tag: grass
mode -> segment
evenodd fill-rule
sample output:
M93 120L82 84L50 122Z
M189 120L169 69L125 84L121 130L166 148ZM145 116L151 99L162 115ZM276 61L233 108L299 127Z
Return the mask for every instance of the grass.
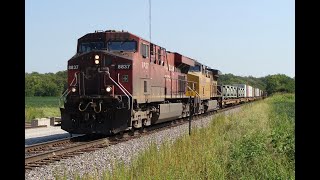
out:
M32 119L39 118L56 116L60 116L59 103L59 97L25 97L25 112L26 122L31 122Z
M223 115L217 116L208 128L194 129L191 136L184 135L171 145L167 143L162 144L159 149L153 143L146 151L141 153L133 162L130 166L126 166L121 162L115 165L112 174L107 170L101 178L95 175L87 175L78 179L187 179L295 179L295 145L294 141L295 137L294 133L295 123L295 96L292 94L278 94L264 100L246 105L242 110L234 114L227 116Z

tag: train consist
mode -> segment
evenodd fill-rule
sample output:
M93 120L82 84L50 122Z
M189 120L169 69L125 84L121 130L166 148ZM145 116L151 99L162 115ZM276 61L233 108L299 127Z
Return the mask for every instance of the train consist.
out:
M76 54L68 62L68 88L63 95L64 107L60 108L61 114L61 128L69 133L84 134L103 134L110 135L129 130L138 129L155 124L190 116L190 114L197 115L223 108L227 106L255 100L264 96L263 91L244 84L225 85L219 86L217 82L221 72L205 65L194 59L187 57L176 52L171 52L160 46L152 43L128 32L109 30L89 33L78 39Z

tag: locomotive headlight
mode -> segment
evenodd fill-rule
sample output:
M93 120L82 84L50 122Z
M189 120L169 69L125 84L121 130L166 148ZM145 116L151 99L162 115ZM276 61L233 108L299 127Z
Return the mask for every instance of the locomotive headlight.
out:
M72 92L76 92L76 88L74 87L72 87L71 90Z
M112 89L109 85L106 89L107 92L110 92Z
M95 55L95 59L99 60L99 55Z
M96 63L98 65L100 62L97 58L95 61L95 65Z

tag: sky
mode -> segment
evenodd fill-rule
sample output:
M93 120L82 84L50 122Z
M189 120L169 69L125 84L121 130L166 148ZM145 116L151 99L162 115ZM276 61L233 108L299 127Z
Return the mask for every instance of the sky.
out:
M165 48L169 51L176 52L196 60L214 69L219 69L223 74L230 73L240 76L248 76L261 77L274 74L285 74L291 77L295 77L295 2L291 0L156 0L151 0L151 41ZM96 30L122 30L130 32L143 38L149 40L150 33L149 28L149 0L123 0L119 1L97 0L88 1L82 0L26 0L25 5L25 72L35 72L44 73L62 71L67 69L67 61L76 53L77 39L88 33L92 33Z

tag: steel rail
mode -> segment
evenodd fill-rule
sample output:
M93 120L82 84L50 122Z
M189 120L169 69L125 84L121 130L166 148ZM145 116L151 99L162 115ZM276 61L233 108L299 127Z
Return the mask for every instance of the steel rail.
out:
M28 146L25 147L25 153L27 153L37 149L41 149L45 147L49 147L52 146L50 147L60 144L70 142L72 138L68 137L69 138L65 138L51 141L39 143Z
M42 160L51 158L68 153L73 152L87 148L99 145L105 144L109 144L109 140L105 138L101 139L100 139L88 142L81 143L73 146L56 150L54 150L31 156L25 157L25 166L28 166L28 164L33 163L35 163Z

